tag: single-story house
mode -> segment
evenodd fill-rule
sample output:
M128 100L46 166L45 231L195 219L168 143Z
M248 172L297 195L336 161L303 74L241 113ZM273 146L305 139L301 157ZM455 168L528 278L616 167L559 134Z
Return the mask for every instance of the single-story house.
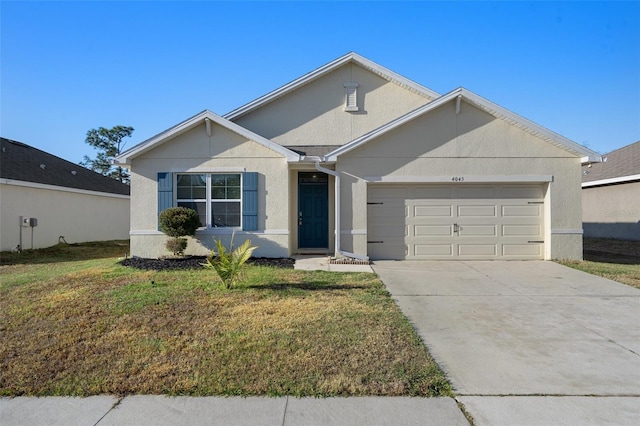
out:
M158 230L158 212L172 206L187 206L199 211L202 226L186 250L191 253L206 253L213 245L213 238L227 240L234 232L238 243L248 238L258 247L255 256L277 257L308 253L321 253L358 258L385 259L580 259L582 255L581 164L601 160L597 153L542 127L462 87L441 95L355 53L349 53L223 116L204 111L135 146L116 158L116 162L130 168L132 178L131 221L131 254L138 257L166 256L165 236Z
M640 140L605 155L606 161L601 163L585 165L582 169L582 195L583 227L585 236L633 240L640 240Z
M128 239L130 216L129 186L18 141L0 138L0 251L49 247L63 241L71 243L120 239Z

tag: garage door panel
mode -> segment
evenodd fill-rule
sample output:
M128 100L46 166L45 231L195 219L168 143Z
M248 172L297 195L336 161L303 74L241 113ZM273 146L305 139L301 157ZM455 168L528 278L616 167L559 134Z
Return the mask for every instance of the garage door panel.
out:
M544 240L543 205L544 187L540 185L471 185L463 184L398 186L372 183L368 201L375 200L381 203L369 209L368 240L378 243L369 245L369 254L374 259L540 259L544 256ZM380 197L381 193L390 194L395 188L396 192L393 198ZM426 198L416 198L417 194Z
M443 225L413 225L413 236L418 237L445 236L452 236L453 230L450 225L445 224Z
M490 257L495 257L497 253L497 246L494 244L458 244L458 256L467 256Z
M449 205L438 205L428 206L414 205L412 210L413 214L413 217L453 217L453 208Z
M472 205L468 206L464 205L462 206L458 206L457 213L458 211L458 217L496 217L496 205Z
M498 225L465 225L460 227L458 232L460 237L472 237L476 236L489 237L494 237L498 236Z
M450 244L417 244L413 245L414 251L414 255L417 257L428 257L430 258L438 256L441 257L452 257L453 253L453 246Z

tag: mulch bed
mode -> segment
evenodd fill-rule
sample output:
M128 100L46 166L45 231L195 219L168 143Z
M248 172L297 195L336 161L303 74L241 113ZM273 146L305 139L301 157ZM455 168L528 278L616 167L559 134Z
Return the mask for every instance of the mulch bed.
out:
M120 262L121 265L138 269L159 271L168 270L203 269L202 263L206 263L207 256L188 256L181 258L168 258L154 259L134 257L125 259ZM267 266L290 269L293 269L295 260L291 258L267 258L262 257L258 258L251 258L245 263L260 266Z

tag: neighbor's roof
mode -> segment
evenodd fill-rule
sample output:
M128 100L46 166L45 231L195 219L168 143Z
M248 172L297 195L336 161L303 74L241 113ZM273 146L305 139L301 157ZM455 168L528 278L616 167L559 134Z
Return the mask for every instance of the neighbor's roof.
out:
M233 120L245 115L321 77L335 70L348 63L354 63L370 71L391 82L393 82L413 92L430 99L438 98L440 94L430 89L404 77L354 52L350 52L278 88L250 102L231 111L223 116L226 119Z
M130 195L130 187L112 178L107 177L83 167L60 158L23 143L5 138L0 138L0 178L9 180L35 183L83 190L124 195Z
M581 157L583 163L596 162L602 161L600 154L566 138L502 107L462 87L450 92L368 133L336 149L325 156L326 161L336 161L338 156L348 152L368 142L373 139L386 133L449 102L459 99L474 105L497 118L505 121L552 144Z
M248 139L258 143L286 157L288 161L296 161L300 159L298 154L222 117L208 110L205 110L184 121L138 144L116 157L115 161L119 164L130 164L131 159L135 158L144 153L156 147L161 145L175 136L182 134L209 120L227 129Z
M613 151L605 155L607 161L589 166L583 166L583 173L582 177L583 187L602 185L639 180L640 180L640 141L639 141Z

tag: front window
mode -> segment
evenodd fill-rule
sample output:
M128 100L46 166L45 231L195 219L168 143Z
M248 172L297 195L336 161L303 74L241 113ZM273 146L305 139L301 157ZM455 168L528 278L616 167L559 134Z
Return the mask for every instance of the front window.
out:
M176 183L177 189L177 206L192 208L197 211L200 217L201 227L241 227L241 174L235 173L233 174L178 174Z

